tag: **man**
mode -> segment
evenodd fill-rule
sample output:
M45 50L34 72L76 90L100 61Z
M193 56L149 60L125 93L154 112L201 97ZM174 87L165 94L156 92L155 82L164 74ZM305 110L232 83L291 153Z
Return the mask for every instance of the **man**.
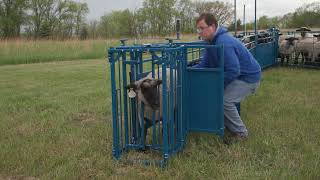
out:
M259 87L261 75L261 68L257 61L242 43L238 40L230 35L225 28L217 25L217 21L213 15L208 13L204 13L196 20L198 34L203 38L201 39L208 41L212 45L224 44L224 120L226 129L230 131L235 138L240 139L246 139L248 136L248 132L238 112L235 104L243 100L246 96L254 93L257 89ZM192 67L203 68L210 68L219 66L217 51L213 48L206 48L204 54L203 59L201 59L200 63Z

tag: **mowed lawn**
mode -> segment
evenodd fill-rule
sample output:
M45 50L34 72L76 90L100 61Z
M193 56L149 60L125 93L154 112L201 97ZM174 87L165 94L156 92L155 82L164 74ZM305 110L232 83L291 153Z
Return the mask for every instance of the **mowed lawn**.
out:
M92 179L237 179L320 179L319 171L320 167L320 71L289 68L272 68L263 72L263 79L258 93L250 97L242 103L241 110L242 116L249 129L250 136L247 141L226 145L214 135L198 133L189 135L185 150L170 159L167 169L163 169L153 166L147 167L137 164L130 165L112 159L112 137L110 79L109 66L107 61L103 59L94 60L78 60L59 62L0 66L0 179Z

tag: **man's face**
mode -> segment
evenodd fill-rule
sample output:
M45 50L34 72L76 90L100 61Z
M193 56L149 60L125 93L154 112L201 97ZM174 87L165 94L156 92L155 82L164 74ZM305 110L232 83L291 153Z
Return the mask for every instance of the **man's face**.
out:
M207 25L204 19L203 19L197 23L197 30L198 34L202 37L203 40L212 40L214 33L215 35L216 28L214 24L210 26Z

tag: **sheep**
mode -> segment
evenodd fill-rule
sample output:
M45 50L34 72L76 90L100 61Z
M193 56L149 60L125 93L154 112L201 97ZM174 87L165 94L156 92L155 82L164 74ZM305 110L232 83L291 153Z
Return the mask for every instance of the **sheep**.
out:
M294 37L290 37L280 42L279 43L279 53L281 60L281 65L283 64L285 59L287 59L286 63L288 66L290 59L291 61L291 57L295 50L296 43L296 39L297 40L299 39Z
M153 78L151 72L145 77L128 85L126 88L129 90L128 94L130 98L136 97L138 104L137 110L140 127L142 127L143 120L145 123L144 130L144 139L146 139L147 133L147 129L153 124L152 121L153 113L160 115L155 117L155 123L162 121L162 93L162 68L154 70L154 73L157 78ZM166 72L167 77L166 79L167 87L167 91L170 92L170 69L167 67ZM142 102L144 105L144 116L142 120L140 113ZM175 70L173 70L173 79L175 79ZM173 88L173 94L175 91Z
M295 62L297 65L299 56L301 53L302 57L301 64L304 64L305 61L311 61L311 57L313 53L313 46L314 42L313 38L306 37L304 38L299 38L298 42L296 43L296 47Z
M317 38L315 42L314 41L313 54L313 58L312 56L313 61L318 62L320 62L320 34L315 35L313 36Z
M310 47L312 48L314 48L310 46L314 46L313 45L313 38L308 37L307 32L312 30L305 27L302 27L298 29L297 28L296 32L301 32L301 37L299 37L299 41L297 43L295 58L295 64L298 64L298 59L301 53L302 58L301 63L302 64L304 64L305 61L310 61Z

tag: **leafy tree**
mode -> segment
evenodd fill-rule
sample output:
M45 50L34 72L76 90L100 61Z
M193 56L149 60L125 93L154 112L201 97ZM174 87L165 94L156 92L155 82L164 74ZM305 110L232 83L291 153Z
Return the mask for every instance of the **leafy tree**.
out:
M89 11L88 7L86 3L76 3L75 16L75 23L76 27L75 32L76 35L79 35L80 27L84 25L84 22L85 16Z
M51 37L56 36L62 38L69 38L73 36L73 34L78 35L80 30L80 26L84 24L84 17L89 11L86 3L80 3L70 0L31 0L31 11L29 24L28 28L33 34L35 38L42 37L40 38L47 37Z
M320 2L315 2L313 3L307 4L299 8L293 13L291 25L297 27L305 26L310 27L316 27L320 25Z
M257 28L260 29L268 29L266 28L270 27L270 22L268 17L267 16L263 16L259 18L257 24Z
M126 37L133 36L134 34L134 28L133 13L131 13L127 8L126 10L120 11L113 11L112 13L105 15L101 17L99 27L99 31L102 35L103 37L110 38L118 37L122 36Z
M173 23L174 19L171 17L174 17L177 13L175 8L176 0L145 0L143 3L143 12L148 16L145 16L147 23L151 25L150 26L151 33L153 36L158 35L164 35L169 33L172 32L173 28Z
M180 23L181 25L181 32L186 33L190 33L195 31L195 7L194 2L193 4L191 0L181 0L177 3L176 8L178 12L177 19L178 17L181 21Z
M242 30L242 23L240 19L238 19L237 22L237 31ZM233 21L228 27L229 32L230 31L234 31L235 30L235 26Z
M89 22L88 27L88 37L94 39L96 39L98 35L98 31L97 26L98 26L98 22L97 20L93 20Z
M79 35L80 33L80 40L84 40L88 38L88 29L86 25L83 25L80 30Z
M20 32L21 26L25 21L26 17L27 5L28 1L26 0L1 0L0 3L0 30L2 37L7 38L15 37L20 35Z

